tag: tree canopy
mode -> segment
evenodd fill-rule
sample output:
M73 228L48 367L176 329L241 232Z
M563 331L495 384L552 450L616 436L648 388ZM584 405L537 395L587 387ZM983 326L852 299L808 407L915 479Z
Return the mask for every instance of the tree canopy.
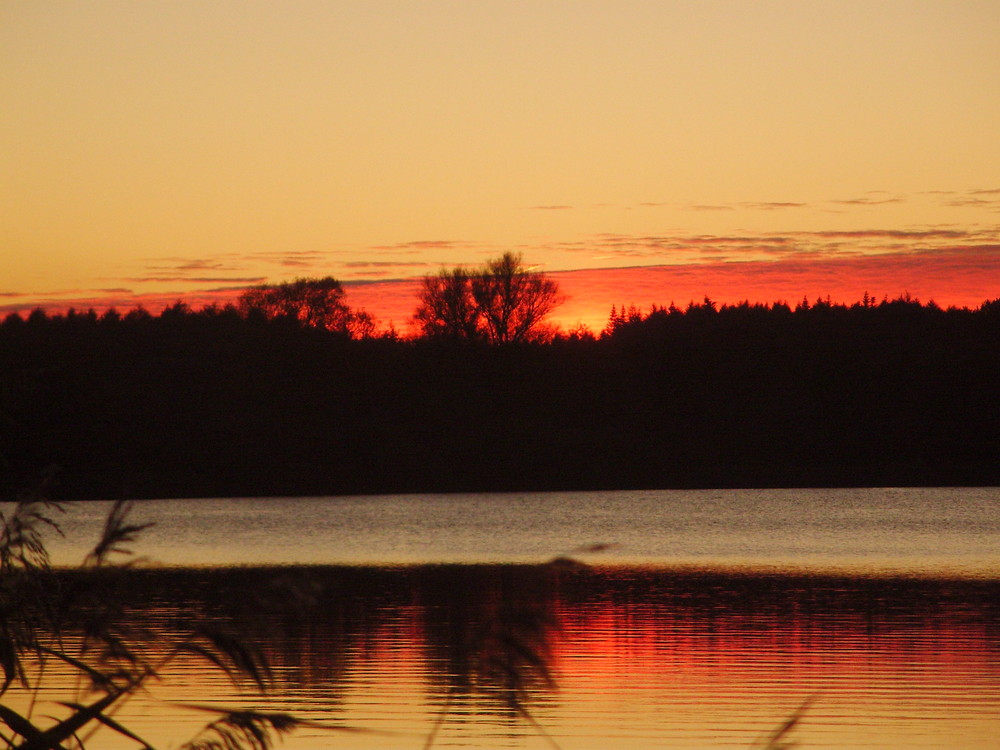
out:
M545 339L549 332L545 324L545 317L564 300L555 281L526 267L520 254L508 252L471 271L462 266L442 270L437 275L424 277L420 293L420 301L413 320L424 336L469 340L480 340L495 344L521 343Z
M375 326L374 320L365 311L353 311L344 301L344 292L340 283L331 276L320 278L301 278L273 285L265 284L246 289L238 298L239 309L244 315L261 314L267 319L286 318L296 320L306 326L356 336L370 335Z

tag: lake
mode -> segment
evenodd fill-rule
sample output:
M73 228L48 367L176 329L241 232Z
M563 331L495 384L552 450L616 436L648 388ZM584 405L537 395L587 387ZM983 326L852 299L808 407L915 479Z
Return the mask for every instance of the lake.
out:
M791 736L804 748L997 748L1000 728L1000 488L684 491L145 501L134 505L132 521L156 523L134 547L147 561L129 574L123 589L136 622L155 629L194 615L239 624L259 642L275 668L276 688L264 699L238 692L224 677L193 660L126 706L118 717L156 746L177 746L208 719L180 704L245 705L291 712L317 722L287 737L285 748L410 748L457 748L749 748L807 703ZM52 542L56 564L76 563L98 533L108 504L74 504L63 520L68 539ZM41 697L63 701L58 681ZM367 731L347 734L336 730L348 726Z

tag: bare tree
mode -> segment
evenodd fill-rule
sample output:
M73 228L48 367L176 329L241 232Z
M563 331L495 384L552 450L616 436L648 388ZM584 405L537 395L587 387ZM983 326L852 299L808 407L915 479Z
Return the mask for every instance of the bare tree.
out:
M493 343L515 343L535 340L545 334L543 323L546 316L565 299L559 292L557 282L547 278L543 273L531 271L525 267L521 255L508 252L498 258L488 261L484 268L472 278L472 294L483 322L487 339Z
M526 268L520 254L506 253L472 272L460 266L450 270L444 269L437 275L424 278L420 294L420 304L413 318L423 335L472 340L484 340L496 344L515 343L539 340L547 334L543 319L565 299L559 292L557 283L543 274Z
M480 327L480 315L473 297L470 273L461 265L450 270L442 269L437 275L424 277L420 293L420 304L414 316L414 321L425 336L457 339L474 340L482 338Z

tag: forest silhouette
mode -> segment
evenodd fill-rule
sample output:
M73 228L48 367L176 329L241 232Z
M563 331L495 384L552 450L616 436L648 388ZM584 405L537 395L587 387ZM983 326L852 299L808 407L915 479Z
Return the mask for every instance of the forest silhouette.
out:
M856 304L813 303L716 305L709 300L685 307L616 308L600 336L577 331L517 345L430 337L412 338L316 328L289 316L244 315L235 307L189 308L181 302L156 315L138 309L128 312L9 315L0 326L0 450L4 496L34 485L49 467L58 467L57 498L121 498L714 487L1000 485L1000 299L973 309L944 309L904 297L877 302L867 297Z

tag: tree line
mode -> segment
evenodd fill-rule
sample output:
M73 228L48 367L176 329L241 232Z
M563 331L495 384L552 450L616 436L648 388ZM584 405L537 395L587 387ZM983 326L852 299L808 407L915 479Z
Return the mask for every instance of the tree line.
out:
M543 341L554 334L555 328L546 324L546 318L552 310L564 301L557 284L542 273L530 270L518 254L506 253L476 268L457 266L424 278L412 320L418 336L435 339L486 342L493 344L514 344ZM347 304L342 284L332 276L320 278L300 278L287 282L257 285L242 292L233 304L206 306L202 312L207 316L224 315L249 319L276 320L325 331L354 339L397 338L398 334L392 325L386 330L379 330L379 322L364 309L353 309ZM169 317L192 312L185 303L180 301L163 311ZM140 307L125 314L130 319L146 317L150 314ZM47 317L43 309L35 309L28 319L43 320ZM113 308L103 315L110 321L122 317ZM68 317L79 317L81 313L71 310ZM82 315L93 318L97 315L91 310ZM19 316L14 313L10 319L13 325Z
M682 307L615 308L603 332L555 332L544 323L560 294L512 256L531 284L514 274L491 290L480 269L444 271L428 280L417 304L429 326L413 339L378 331L370 319L346 306L339 285L303 294L298 307L265 298L267 289L250 290L236 305L192 309L180 302L155 315L146 311L10 315L0 325L0 486L7 497L32 484L50 466L57 466L62 496L80 498L689 487L1000 484L1000 300L972 309L945 309L906 298L858 301L719 305L708 299ZM503 294L521 289L534 303L505 314ZM277 288L294 299L304 285ZM452 307L432 307L447 296Z

